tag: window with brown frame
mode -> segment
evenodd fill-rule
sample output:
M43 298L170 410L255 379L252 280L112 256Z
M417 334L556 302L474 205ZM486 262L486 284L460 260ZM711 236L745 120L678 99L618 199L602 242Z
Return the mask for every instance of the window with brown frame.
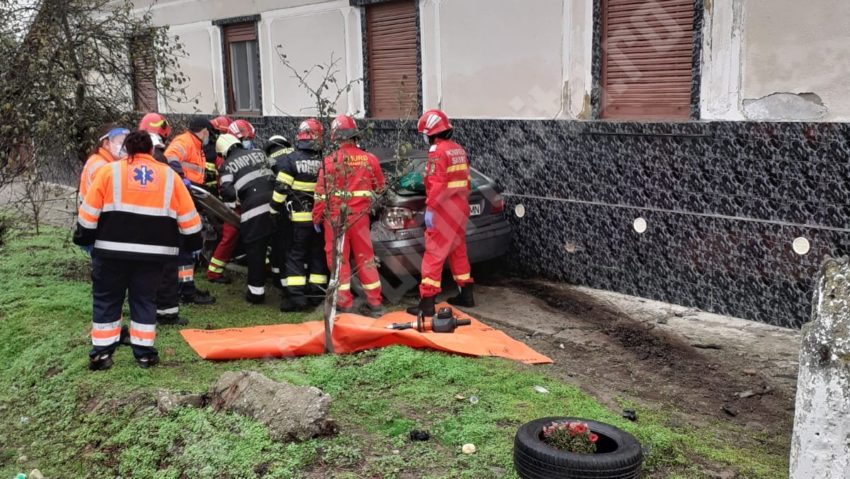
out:
M413 0L397 0L365 6L367 48L367 72L369 107L368 116L375 118L399 119L419 115L419 95L417 36L417 2Z
M694 25L695 0L602 0L602 30L600 117L604 119L661 120L684 120L689 118L693 77Z
M227 94L227 113L250 115L261 114L260 65L256 26L255 22L228 24L222 27L225 79Z
M136 111L150 112L158 110L155 60L153 46L153 39L151 35L139 35L130 40L130 56L132 83L133 103Z

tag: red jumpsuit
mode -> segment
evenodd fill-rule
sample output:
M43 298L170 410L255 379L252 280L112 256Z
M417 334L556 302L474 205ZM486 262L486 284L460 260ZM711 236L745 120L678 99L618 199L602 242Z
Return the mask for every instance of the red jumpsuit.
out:
M331 218L335 221L339 218L341 204L348 204L347 230L344 239L342 265L339 277L339 288L338 305L342 308L352 308L353 300L350 289L350 255L354 254L354 262L369 304L378 307L381 303L381 285L374 257L374 251L371 241L369 211L373 194L384 187L385 180L377 158L351 144L343 144L337 153L325 158L317 179L313 212L313 223L323 225L326 256L329 268L333 269L332 260L334 242ZM325 215L328 202L330 205L330 218Z
M469 203L470 185L469 166L465 150L454 141L438 138L430 149L425 173L426 203L427 209L433 213L433 227L425 231L425 250L421 268L422 280L420 286L420 297L434 297L441 291L441 280L444 264L447 259L455 282L462 287L473 282L468 258L465 234L466 226L469 216Z
M210 280L219 278L223 276L226 266L230 261L236 248L239 243L239 228L226 222L222 226L222 236L211 258L206 277ZM215 163L217 169L221 167L223 161L221 157L217 157ZM238 209L234 208L237 213L239 213ZM228 206L235 207L235 205Z

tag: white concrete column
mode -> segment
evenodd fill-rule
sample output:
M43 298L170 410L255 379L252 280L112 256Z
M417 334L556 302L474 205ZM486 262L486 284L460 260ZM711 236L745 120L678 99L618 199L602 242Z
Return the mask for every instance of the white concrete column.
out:
M796 408L790 460L790 479L850 479L850 260L846 257L838 260L829 260L824 264L818 277L814 298L812 322L804 326L796 401Z
M584 119L589 118L590 110L590 100L593 78L592 64L593 52L593 0L569 0L565 6L565 20L569 15L569 23L565 24L565 36L569 36L569 41L565 41L565 47L569 46L569 64L566 65L569 97L568 114L569 118Z
M703 40L700 101L701 105L701 118L705 120L745 120L741 110L743 11L742 0L706 2L707 9L704 13Z

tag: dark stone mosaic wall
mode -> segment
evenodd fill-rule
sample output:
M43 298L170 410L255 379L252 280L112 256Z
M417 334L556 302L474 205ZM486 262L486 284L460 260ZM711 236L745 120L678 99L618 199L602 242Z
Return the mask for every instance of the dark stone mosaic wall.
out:
M496 120L455 120L455 139L467 148L474 166L497 181L505 194L514 231L512 250L506 261L514 274L544 277L684 305L781 326L798 327L809 319L814 276L824 257L850 254L850 124L824 123L689 122L662 123ZM420 147L425 147L412 126L399 133L399 122L373 121L363 147L393 147L399 136ZM251 118L261 139L277 134L293 135L299 120L292 117ZM812 250L802 257L793 252L791 244L796 237L808 238ZM646 219L647 231L638 235L632 225L637 217ZM526 215L519 219L512 213L516 204L525 206Z
M509 262L517 273L542 276L708 310L782 326L798 327L809 318L814 275L824 256L848 254L850 242L850 124L698 122L668 124L597 122L492 120L456 120L456 139L468 148L473 165L498 181L506 194L511 209L521 203L527 212L524 218L511 217L516 228ZM376 122L369 146L392 146L397 132L390 122ZM790 247L796 237L808 238L812 251L800 257ZM642 216L649 226L644 234L635 233L632 222ZM415 145L419 138L411 131L408 137Z

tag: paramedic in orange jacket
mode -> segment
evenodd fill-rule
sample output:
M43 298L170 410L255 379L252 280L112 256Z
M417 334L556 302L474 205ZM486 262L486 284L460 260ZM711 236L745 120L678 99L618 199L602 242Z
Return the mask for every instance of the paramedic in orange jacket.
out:
M125 142L128 158L101 168L96 175L79 209L74 242L81 246L92 245L92 284L93 300L92 349L90 353L90 370L107 370L113 363L112 356L120 342L122 305L128 291L131 317L130 338L135 359L140 367L147 368L158 363L159 359L154 345L156 334L156 292L165 262L177 255L181 244L193 249L201 248L201 221L188 191L174 170L152 158L153 144L148 133L138 131L129 134Z
M332 225L341 219L342 205L346 205L347 216L341 270L339 276L338 308L341 313L353 311L353 299L350 289L350 257L353 253L355 265L368 301L363 312L368 315L379 316L383 313L380 277L376 266L370 232L370 213L372 198L383 189L385 180L378 159L374 156L358 148L356 144L359 133L353 117L341 114L332 123L331 140L339 144L339 150L323 160L316 182L313 212L313 222L317 232L324 230L326 255L329 269L333 270L334 229Z
M104 126L98 140L98 144L87 160L82 171L79 186L79 201L81 202L85 197L97 171L102 167L125 156L123 149L123 144L126 136L130 133L128 129L119 127L113 124Z
M206 167L206 160L203 148L210 140L210 130L214 128L209 121L201 117L195 117L190 122L187 130L173 139L166 149L164 154L169 164L175 167L178 163L186 184L204 187ZM195 261L193 255L194 250L182 248L178 260L178 281L177 288L181 304L211 305L216 300L206 291L198 290L195 285L194 276L194 269ZM185 324L179 317L161 317L161 322Z

